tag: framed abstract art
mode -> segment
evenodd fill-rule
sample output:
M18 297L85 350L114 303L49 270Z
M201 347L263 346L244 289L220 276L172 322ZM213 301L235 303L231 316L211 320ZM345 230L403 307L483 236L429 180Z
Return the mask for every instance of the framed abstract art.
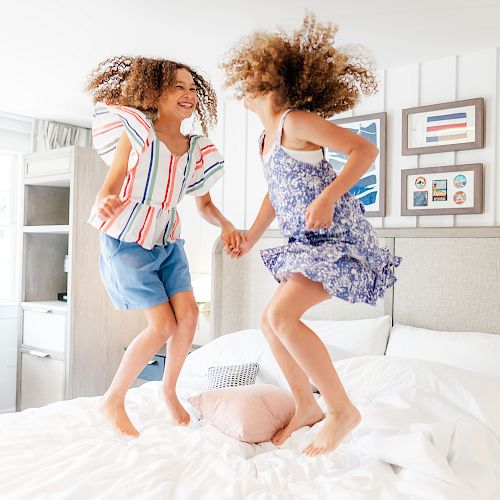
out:
M339 119L329 121L367 139L375 145L379 150L379 154L362 178L348 191L362 202L365 208L367 217L385 216L385 181L386 159L386 112ZM326 157L337 173L341 172L347 161L347 155L330 149L325 150Z

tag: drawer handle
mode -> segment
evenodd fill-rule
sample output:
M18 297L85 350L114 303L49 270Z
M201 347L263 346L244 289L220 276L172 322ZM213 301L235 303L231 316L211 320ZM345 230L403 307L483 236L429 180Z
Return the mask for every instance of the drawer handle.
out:
M158 363L158 361L156 360L151 360L146 364L151 365L157 365Z
M52 313L53 311L53 309L47 308L42 308L30 307L28 310L41 313Z
M44 352L32 350L30 350L29 349L28 354L38 357L43 358L50 357L50 354Z

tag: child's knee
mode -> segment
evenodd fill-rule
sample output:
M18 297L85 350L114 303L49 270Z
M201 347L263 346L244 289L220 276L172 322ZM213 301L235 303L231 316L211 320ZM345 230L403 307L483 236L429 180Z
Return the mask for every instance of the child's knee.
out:
M197 305L194 304L185 308L182 313L177 320L179 329L188 332L193 331L193 336L197 325L199 313Z
M280 337L286 333L287 328L291 321L290 315L287 307L280 303L276 304L272 304L268 307L267 312L267 319L273 331L276 335Z
M260 328L264 334L268 339L275 336L274 332L269 319L269 312L267 307L262 314L260 318Z
M169 338L176 333L177 327L176 322L168 322L164 324L155 324L151 325L149 329L151 335L155 337L159 342L166 343Z

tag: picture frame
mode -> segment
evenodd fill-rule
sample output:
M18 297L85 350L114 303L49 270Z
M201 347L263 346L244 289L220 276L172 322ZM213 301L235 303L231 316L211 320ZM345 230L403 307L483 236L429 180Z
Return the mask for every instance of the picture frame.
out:
M446 215L475 214L483 212L483 163L407 169L401 171L401 215L405 216L416 215Z
M353 195L363 203L366 217L385 217L385 190L386 168L386 135L387 113L381 112L340 119L330 119L332 123L347 129L371 141L379 150L379 154L367 171L349 191ZM347 156L342 153L325 148L325 156L337 173L341 172L347 160Z
M402 156L465 150L480 149L484 147L485 124L484 111L484 97L410 108L402 110Z

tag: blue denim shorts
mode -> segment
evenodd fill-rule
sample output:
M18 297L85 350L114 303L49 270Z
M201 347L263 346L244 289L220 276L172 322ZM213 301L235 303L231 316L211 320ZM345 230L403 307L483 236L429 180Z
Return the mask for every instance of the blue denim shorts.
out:
M100 276L111 300L117 309L146 309L168 301L170 297L180 292L192 291L191 279L188 262L184 249L184 240L178 240L163 246L156 246L149 250L133 242L125 242L109 236L101 231L100 236Z

